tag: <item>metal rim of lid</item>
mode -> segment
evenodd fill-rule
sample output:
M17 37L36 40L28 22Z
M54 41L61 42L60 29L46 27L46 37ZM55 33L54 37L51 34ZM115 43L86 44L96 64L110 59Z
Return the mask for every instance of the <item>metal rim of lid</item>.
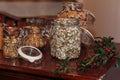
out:
M92 35L92 33L89 32L89 30L87 30L86 28L80 27L81 30L82 30L82 33L81 34L82 34L82 41L81 41L83 44L86 44L86 45L91 45L93 41L94 42L95 41L94 36ZM85 40L87 36L87 39L89 39L89 40ZM90 39L91 43L89 42ZM87 41L86 43L85 41ZM84 41L85 40L85 41Z

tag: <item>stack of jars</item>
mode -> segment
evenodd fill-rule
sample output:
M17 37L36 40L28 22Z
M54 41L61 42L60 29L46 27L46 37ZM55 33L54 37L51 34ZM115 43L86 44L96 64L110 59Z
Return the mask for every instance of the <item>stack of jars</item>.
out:
M3 37L4 45L3 45L3 54L5 58L17 58L18 57L18 51L17 50L19 47L21 42L21 38L18 37L19 32L17 27L6 27L5 31L4 31L5 33L4 33L4 38ZM6 32L5 31L6 31Z
M57 16L58 16L58 18L54 20L54 24L52 33L52 38L50 43L51 47L51 55L58 58L59 59L66 59L68 57L72 59L73 58L78 58L80 54L81 48L81 43L88 45L91 45L94 41L94 37L92 35L87 29L88 26L94 23L95 19L94 15L89 11L84 9L83 8L83 4L78 2L67 2L66 4L65 2L64 10L60 12Z
M40 28L38 24L37 26L36 22L35 24L36 20L33 21L32 17L30 20L31 21L32 19L32 22L29 22L32 24L21 26L20 25L16 27L17 26L13 26L7 25L4 29L4 37L3 41L4 41L3 49L3 53L5 58L17 58L18 56L18 48L21 46L32 46L37 48L42 47L46 44L46 43L41 34Z

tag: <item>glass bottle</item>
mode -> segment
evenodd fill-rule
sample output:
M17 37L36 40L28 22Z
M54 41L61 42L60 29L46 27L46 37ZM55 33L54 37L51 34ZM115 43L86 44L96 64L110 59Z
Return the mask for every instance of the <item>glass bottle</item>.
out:
M72 58L70 59L74 58L78 58L80 54L81 46L80 48L81 42L81 33L78 26L79 22L79 21L75 19L65 18L59 18L54 21L54 26L52 32L52 37L50 42L51 48L51 54L53 57L57 57L59 59L64 59L68 57Z

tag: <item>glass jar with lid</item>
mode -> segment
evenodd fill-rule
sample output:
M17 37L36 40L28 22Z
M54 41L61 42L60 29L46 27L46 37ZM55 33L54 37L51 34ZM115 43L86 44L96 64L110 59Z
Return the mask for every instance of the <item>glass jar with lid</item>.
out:
M40 32L40 28L37 26L31 26L30 31L30 32L26 38L25 41L25 45L28 46L41 47L43 47L45 44L46 43L42 36Z
M20 45L18 44L21 42L20 38L16 38L15 36L10 36L12 37L8 37L4 38L3 52L4 57L7 58L17 58L18 56L18 51L17 51Z
M73 18L80 19L80 22L79 27L87 28L92 25L93 25L94 21L95 23L95 18L94 14L90 11L85 9L83 9L83 3L81 2L66 2L64 6L64 9L57 15L58 17L67 18Z
M3 35L3 30L1 22L0 24L0 50L2 49L3 41L2 43Z
M77 58L79 57L81 50L81 43L85 44L85 45L89 46L94 42L94 38L93 36L87 29L79 27L79 22L81 22L77 19L73 18L58 18L54 20L54 24L53 28L51 32L53 32L50 34L52 34L50 42L51 51L51 55L54 57L59 58L57 59L63 60L67 58L68 57L72 59Z
M51 48L51 55L58 58L59 59L64 59L68 57L73 58L78 58L80 54L81 46L80 48L81 42L81 33L78 26L79 22L77 19L67 18L59 18L54 21L54 26L52 32L52 37L50 42Z
M27 35L25 37L24 42L25 46L33 46L39 48L43 47L46 43L46 41L43 37L42 35L41 24L41 19L37 18L27 18L26 21L28 27L29 25L29 31L27 31Z
M11 26L13 25L10 26L9 24L8 26L4 26L6 27L2 30L4 30L3 33L4 31L3 44L3 54L5 58L18 58L18 50L17 52L18 49L21 45L21 38L18 37L20 32L19 33L19 28L16 26Z

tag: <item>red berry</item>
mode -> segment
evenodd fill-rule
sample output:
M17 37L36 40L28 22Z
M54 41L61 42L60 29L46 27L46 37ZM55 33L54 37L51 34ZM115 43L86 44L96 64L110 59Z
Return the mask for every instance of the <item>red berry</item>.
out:
M106 47L104 46L101 47L104 49L106 49Z
M86 57L82 60L87 61L89 59Z
M109 48L107 51L108 53L112 51L110 50Z
M98 67L98 63L94 62L93 65L94 67Z
M112 49L108 48L105 50L109 53L112 51L110 50Z
M92 52L91 57L94 57L96 55L93 53Z
M61 69L61 66L58 64L56 64L56 69Z
M104 46L102 46L103 49L109 53L110 51L111 53L111 49Z
M108 60L108 57L104 56L106 57L101 58L104 60Z

